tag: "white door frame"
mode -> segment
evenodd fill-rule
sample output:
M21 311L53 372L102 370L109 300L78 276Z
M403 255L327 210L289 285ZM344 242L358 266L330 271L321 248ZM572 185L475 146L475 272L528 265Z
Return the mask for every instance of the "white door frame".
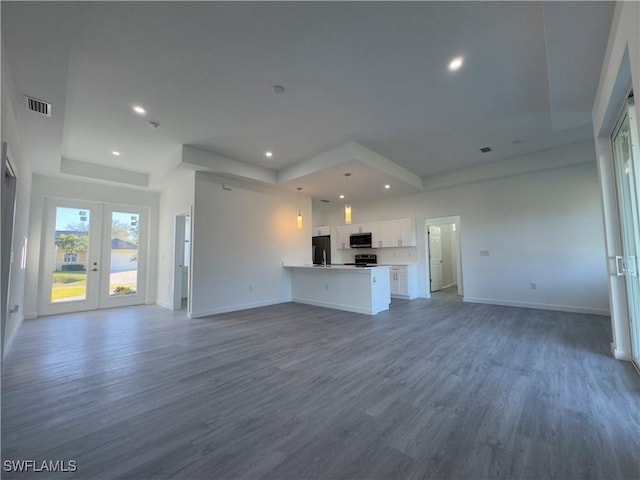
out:
M430 289L430 284L429 280L431 276L430 268L429 245L428 231L430 226L432 225L436 226L443 225L455 224L458 238L458 248L451 254L456 255L457 265L457 278L458 276L457 293L460 296L464 294L463 279L461 245L462 232L461 223L461 218L458 214L453 216L428 218L424 218L424 227L423 231L425 240L426 265L427 281L426 280L428 294L429 298L431 294Z
M39 314L44 315L51 315L142 304L146 303L147 287L146 283L148 240L148 208L126 205L121 205L55 197L45 197L45 212L43 220L42 250L39 279ZM91 241L87 261L87 281L86 300L51 303L52 273L51 267L54 257L54 250L50 247L54 244L56 213L56 207L85 209L91 212L90 217L89 236ZM112 296L108 295L110 255L112 211L140 214L139 220L137 294L133 295Z

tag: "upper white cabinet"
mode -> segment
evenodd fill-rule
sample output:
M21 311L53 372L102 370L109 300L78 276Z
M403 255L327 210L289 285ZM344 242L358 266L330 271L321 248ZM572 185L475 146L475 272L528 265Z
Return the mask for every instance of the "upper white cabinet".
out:
M329 226L321 226L319 227L313 227L312 230L312 235L315 236L327 236L331 234L331 227Z
M338 246L339 249L350 249L350 235L354 233L359 233L358 225L345 225L336 227Z
M416 246L416 231L413 220L410 218L399 219L399 246L401 247Z
M416 247L416 235L414 223L412 218L399 219L377 222L372 222L363 224L347 225L337 227L339 239L338 248L343 249L349 249L349 236L353 233L361 233L372 232L372 247L377 248L400 247Z

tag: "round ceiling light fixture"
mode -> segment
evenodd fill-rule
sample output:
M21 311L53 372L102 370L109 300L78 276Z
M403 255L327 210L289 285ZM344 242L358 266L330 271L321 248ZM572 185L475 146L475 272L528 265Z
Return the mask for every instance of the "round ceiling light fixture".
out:
M385 184L384 187L386 189L390 189L390 184Z
M265 154L266 157L271 158L273 157L273 152L271 151L266 151Z
M120 156L122 154L118 151L112 151L112 153L111 151L112 155L116 156Z
M450 71L456 71L460 69L463 64L463 57L459 56L452 59L448 67Z
M142 115L146 114L146 110L140 105L135 105L131 108L133 108L134 112L140 115Z

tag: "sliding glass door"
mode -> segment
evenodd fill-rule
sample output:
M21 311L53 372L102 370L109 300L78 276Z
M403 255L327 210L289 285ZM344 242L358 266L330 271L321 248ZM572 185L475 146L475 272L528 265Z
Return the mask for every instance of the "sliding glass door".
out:
M626 291L628 300L631 343L633 360L640 368L640 279L638 269L638 254L640 250L640 222L638 196L638 188L640 184L640 154L638 134L638 126L634 104L631 102L623 113L613 134L612 138L619 206L623 252L616 259L617 275L625 277Z

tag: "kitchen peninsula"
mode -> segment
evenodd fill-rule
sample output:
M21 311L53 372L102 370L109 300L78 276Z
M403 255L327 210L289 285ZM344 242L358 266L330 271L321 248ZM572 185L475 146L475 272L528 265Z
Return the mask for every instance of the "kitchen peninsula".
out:
M391 299L390 292L390 278L389 267L381 266L360 267L343 265L330 265L326 266L316 265L284 265L290 271L292 290L292 301L307 304L372 315L388 310Z

